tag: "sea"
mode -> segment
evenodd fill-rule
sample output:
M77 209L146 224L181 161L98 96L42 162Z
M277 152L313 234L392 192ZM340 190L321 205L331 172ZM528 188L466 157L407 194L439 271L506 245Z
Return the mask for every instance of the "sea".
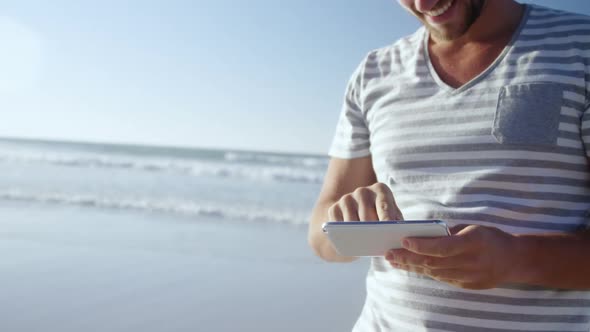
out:
M12 139L0 138L0 265L0 331L104 331L274 331L351 330L364 302L364 282L369 261L362 260L349 264L329 264L316 257L306 241L308 220L321 186L328 160L325 156L244 151Z
M83 209L118 211L133 211L146 214L176 216L196 222L224 222L285 224L297 226L306 225L319 192L328 161L326 156L248 151L92 143L0 138L0 202L20 202L31 208L38 206L69 207L73 206Z

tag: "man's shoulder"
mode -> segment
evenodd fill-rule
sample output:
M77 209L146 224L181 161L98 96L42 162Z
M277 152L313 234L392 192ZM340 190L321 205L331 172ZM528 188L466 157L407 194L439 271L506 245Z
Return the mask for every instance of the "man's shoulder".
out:
M570 57L583 58L588 62L588 55L586 51L590 48L590 16L536 5L529 5L528 18L525 26L519 37L519 50L531 49L550 52L549 57Z
M403 37L391 44L371 50L366 55L362 63L362 67L368 68L382 66L384 65L389 67L393 64L401 65L408 59L413 58L419 51L420 47L423 43L425 31L422 26L413 33Z
M534 4L527 4L530 8L529 19L533 23L537 23L544 24L548 28L560 26L564 26L576 24L581 25L590 24L590 16L584 14L566 11L564 10L556 9Z

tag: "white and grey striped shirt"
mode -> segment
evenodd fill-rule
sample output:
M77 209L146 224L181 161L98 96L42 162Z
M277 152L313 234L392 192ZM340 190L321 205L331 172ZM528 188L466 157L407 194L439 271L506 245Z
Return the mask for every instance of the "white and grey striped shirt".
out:
M492 65L477 77L458 89L451 88L438 77L430 62L426 46L428 34L424 28L390 46L370 52L354 73L347 89L343 108L330 155L339 158L356 158L370 155L379 181L389 184L406 219L443 219L451 226L464 223L493 226L512 233L572 232L587 225L590 208L590 175L587 159L590 154L590 114L588 110L590 86L590 17L528 5L522 20L510 43ZM474 291L460 289L414 274L392 269L384 258L373 258L367 278L367 296L365 306L353 331L590 331L590 292L547 289L522 285L506 285L492 290Z

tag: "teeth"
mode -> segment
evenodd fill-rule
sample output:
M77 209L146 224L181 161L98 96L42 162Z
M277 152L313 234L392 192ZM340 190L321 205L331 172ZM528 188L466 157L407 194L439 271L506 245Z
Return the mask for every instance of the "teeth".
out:
M447 3L440 8L439 9L425 12L425 14L426 14L433 17L439 16L446 12L451 6L453 2L453 0L449 0Z

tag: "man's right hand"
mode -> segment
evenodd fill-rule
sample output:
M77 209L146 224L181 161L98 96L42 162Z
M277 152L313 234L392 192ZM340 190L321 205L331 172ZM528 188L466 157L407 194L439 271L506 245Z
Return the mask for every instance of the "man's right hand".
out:
M393 194L387 185L383 183L376 183L370 186L360 187L352 192L343 196L328 209L328 214L330 221L376 221L399 220L404 220L401 212L397 206Z
M313 210L309 226L308 241L311 247L318 256L327 261L334 262L350 262L356 258L340 256L335 250L322 229L323 223L327 221L370 221L401 220L402 216L396 204L392 193L388 186L382 183L378 183L373 169L371 156L349 159L331 158L324 180L324 183L316 205Z

